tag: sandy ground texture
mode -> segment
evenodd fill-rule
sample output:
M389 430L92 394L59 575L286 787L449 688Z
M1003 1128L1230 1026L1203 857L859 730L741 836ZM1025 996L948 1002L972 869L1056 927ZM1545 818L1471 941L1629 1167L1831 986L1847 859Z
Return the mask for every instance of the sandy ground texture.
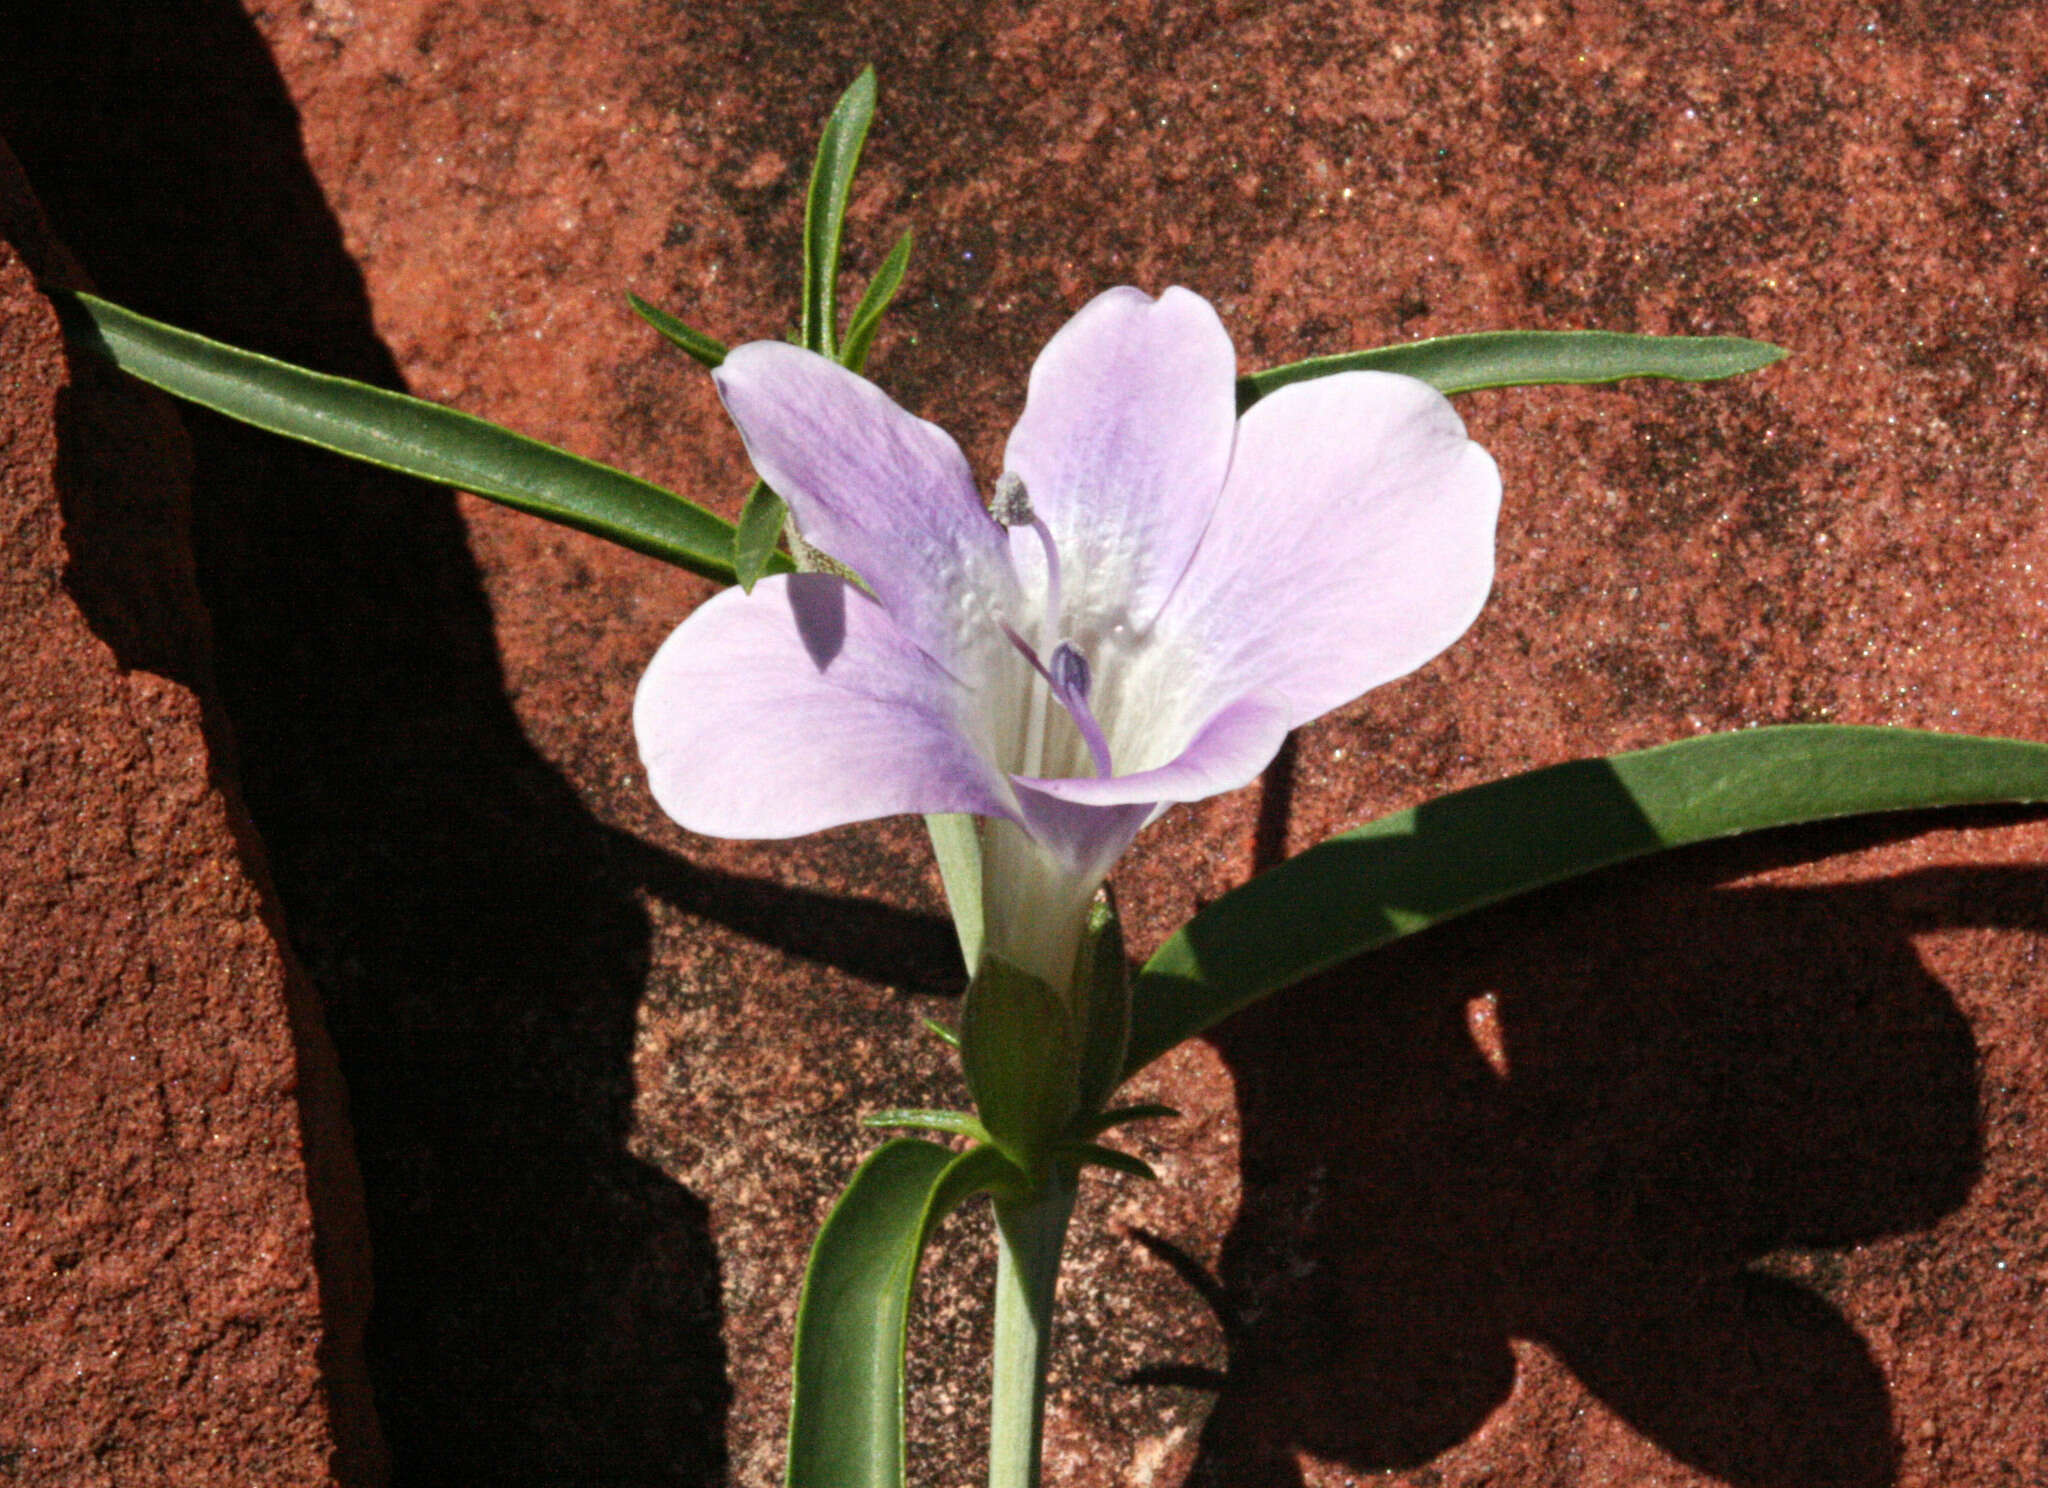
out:
M43 287L81 282L0 145L0 700L0 1482L42 1485L373 1482L382 1460L360 1345L369 1297L368 1257L341 1087L314 990L284 947L259 848L232 787L232 750L214 686L188 534L192 453L167 401L67 346Z

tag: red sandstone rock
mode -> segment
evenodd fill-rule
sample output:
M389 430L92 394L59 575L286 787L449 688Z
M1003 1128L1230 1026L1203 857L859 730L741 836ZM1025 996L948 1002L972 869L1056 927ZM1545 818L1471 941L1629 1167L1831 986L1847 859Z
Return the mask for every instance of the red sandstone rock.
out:
M89 360L75 366L36 282L76 282L0 147L0 673L0 1324L0 1479L33 1484L371 1484L382 1477L359 1345L369 1282L344 1107L312 991L281 948L227 781L222 720L208 712L208 644L185 532L189 453L164 401Z
M1547 762L1747 723L1830 718L2048 737L2039 672L2048 545L2040 488L2048 27L2028 6L1555 3L1006 4L945 8L322 0L250 6L281 81L247 30L196 4L49 22L64 66L9 78L0 111L100 282L143 307L339 370L384 376L735 509L747 473L704 378L622 309L630 287L726 339L778 334L794 318L803 172L819 117L864 61L879 65L883 105L853 213L856 279L906 224L921 246L874 372L991 470L1038 344L1098 287L1183 282L1217 299L1247 368L1406 337L1510 325L1743 333L1792 345L1794 361L1734 385L1488 393L1465 402L1508 482L1497 600L1469 638L1433 668L1310 729L1266 788L1175 814L1120 876L1139 948L1278 852L1439 791ZM2048 1423L2043 827L1980 816L1802 833L1613 874L1431 936L1244 1017L1145 1080L1190 1116L1138 1139L1164 1183L1091 1188L1079 1226L1049 1438L1053 1482L1334 1486L1388 1470L1415 1484L1981 1484L2042 1480ZM862 1147L862 1110L959 1094L914 1014L945 1009L945 934L915 825L895 822L788 844L713 844L676 832L644 798L625 720L639 666L706 585L496 509L357 476L201 425L198 533L227 696L287 912L325 993L353 1086L381 1276L373 1356L398 1463L423 1480L775 1481L790 1323L804 1245ZM916 1472L926 1482L974 1479L985 1265L942 1258L919 1335Z

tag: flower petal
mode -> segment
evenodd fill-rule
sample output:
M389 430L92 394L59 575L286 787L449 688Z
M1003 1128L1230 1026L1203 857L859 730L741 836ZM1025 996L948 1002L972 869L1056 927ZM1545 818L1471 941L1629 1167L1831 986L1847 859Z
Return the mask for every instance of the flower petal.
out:
M978 497L969 466L954 441L942 429L903 410L875 385L822 356L781 342L754 342L732 350L713 377L759 474L787 503L804 538L857 573L899 626L935 659L961 673L960 654L989 631L986 610L991 605L1015 607L1007 539Z
M1067 801L1043 789L1044 781L1012 780L1018 804L1017 820L1038 849L1052 856L1069 879L1083 886L1075 902L1083 905L1117 859L1154 815L1156 802L1135 802L1107 806Z
M1263 690L1235 699L1207 721L1184 750L1164 765L1133 774L1100 778L1012 778L1022 803L1030 792L1071 804L1102 809L1137 803L1148 805L1203 799L1248 784L1273 760L1291 724L1287 699Z
M1069 986L1090 903L1110 867L1153 813L1144 803L1099 809L1061 801L1020 784L1018 821L989 821L982 832L985 947L1055 987Z
M1192 556L1228 470L1235 420L1235 356L1227 333L1209 303L1186 289L1170 288L1157 300L1127 286L1100 294L1073 317L1044 348L1032 369L1025 411L1007 443L1006 467L1023 478L1033 507L1053 531L1061 550L1070 631L1127 618L1142 627L1156 614Z
M1089 899L1116 860L1167 801L1196 799L1247 783L1271 760L1286 732L1285 707L1275 698L1251 695L1219 713L1181 756L1164 767L1132 776L1103 780L1010 778L1017 805L1013 818L1022 831L999 821L986 834L985 884L988 943L1033 973L1061 985L1069 972Z
M1422 381L1391 374L1357 371L1284 387L1252 407L1241 421L1229 476L1202 544L1159 621L1151 652L1206 673L1206 683L1188 690L1193 714L1257 685L1285 697L1290 727L1299 725L1429 661L1468 628L1489 593L1501 485L1492 457L1470 440L1449 401Z
M836 575L802 574L763 579L751 595L728 589L701 606L659 649L635 696L634 726L652 791L664 811L692 831L727 837L780 839L854 821L909 812L963 812L1011 816L1006 783L956 726L960 686L900 630L876 602Z

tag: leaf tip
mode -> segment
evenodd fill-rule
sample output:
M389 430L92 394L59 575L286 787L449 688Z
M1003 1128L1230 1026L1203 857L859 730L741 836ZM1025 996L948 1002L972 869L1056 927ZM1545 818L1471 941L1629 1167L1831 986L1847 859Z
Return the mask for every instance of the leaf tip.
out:
M714 370L722 364L729 349L715 338L697 330L630 291L625 291L625 299L630 309L652 328L708 370Z

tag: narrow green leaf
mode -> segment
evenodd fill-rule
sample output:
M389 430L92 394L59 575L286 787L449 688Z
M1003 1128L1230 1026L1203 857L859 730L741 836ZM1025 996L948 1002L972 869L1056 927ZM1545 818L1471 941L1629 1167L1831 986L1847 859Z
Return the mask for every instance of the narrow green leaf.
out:
M901 1128L931 1131L953 1136L964 1136L979 1142L991 1140L980 1122L972 1113L945 1109L893 1108L874 1112L862 1118L862 1125L871 1128Z
M952 1028L938 1021L928 1017L920 1017L920 1021L924 1028L950 1047L957 1050L960 1042L958 1033Z
M925 1139L902 1138L883 1145L863 1163L829 1216L812 1249L797 1318L786 1485L790 1488L902 1488L904 1480L904 1349L911 1296L923 1250L940 1220L976 1192L1013 1189L1023 1177L993 1146L958 1154Z
M1071 1142L1061 1144L1057 1150L1058 1156L1081 1165L1100 1167L1148 1181L1157 1181L1157 1174L1147 1162L1133 1155L1092 1142Z
M786 504L766 483L757 479L748 493L734 537L733 551L736 579L744 591L750 592L776 556L786 516Z
M626 298L631 309L661 334L707 369L714 369L721 365L729 349L716 339L687 325L679 319L628 291Z
M1076 1139L1091 1140L1121 1125L1140 1120L1178 1118L1182 1113L1177 1109L1160 1103L1145 1103L1106 1110L1078 1125L1071 1133Z
M733 527L715 515L656 485L440 405L284 363L151 320L88 294L58 297L69 335L141 380L243 422L381 467L463 490L615 542L715 579L732 580Z
M806 201L804 244L804 285L801 334L804 347L827 356L837 354L837 285L845 212L861 150L872 119L876 96L875 72L869 65L841 96L823 127Z
M1136 980L1127 1074L1263 996L1375 947L1513 896L1636 857L1714 838L1842 816L1961 805L2048 801L2048 744L1872 727L1793 725L1706 736L1641 751L1564 764L1453 793L1331 838L1213 902L1159 948Z
M1310 359L1242 377L1237 386L1239 412L1283 385L1345 371L1374 370L1402 373L1429 382L1447 395L1489 388L1526 385L1603 383L1642 377L1700 381L1720 379L1760 369L1787 356L1785 348L1742 338L1663 336L1597 331L1498 331L1456 335Z
M913 246L913 232L906 229L872 279L852 315L840 354L841 363L857 373L863 371L875 335L884 314L902 283Z

